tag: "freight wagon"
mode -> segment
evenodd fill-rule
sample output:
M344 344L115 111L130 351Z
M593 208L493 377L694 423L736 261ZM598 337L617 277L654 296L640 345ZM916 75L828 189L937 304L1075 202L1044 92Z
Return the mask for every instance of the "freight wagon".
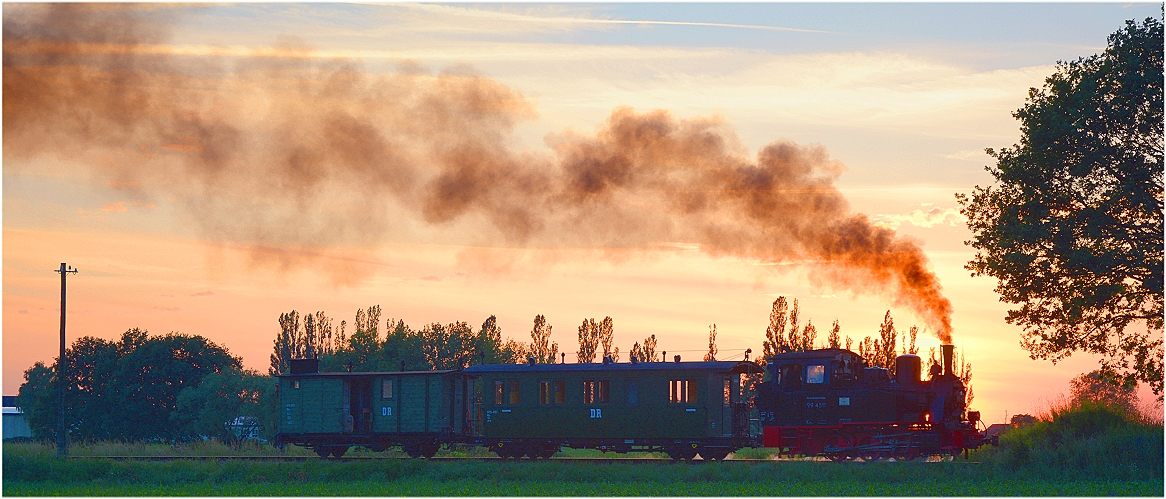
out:
M275 445L295 444L311 448L321 456L341 457L351 446L363 446L379 452L391 446L399 446L412 457L432 457L443 444L464 441L468 428L466 424L466 401L472 399L465 377L455 370L390 372L355 372L319 373L317 359L297 359L291 361L291 373L279 376L279 432L275 438Z

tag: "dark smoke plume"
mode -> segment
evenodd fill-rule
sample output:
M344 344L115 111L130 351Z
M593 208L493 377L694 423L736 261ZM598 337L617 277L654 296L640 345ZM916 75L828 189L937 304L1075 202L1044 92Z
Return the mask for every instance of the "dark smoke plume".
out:
M821 148L774 141L751 159L728 126L714 119L679 120L662 110L641 113L618 107L593 137L567 133L548 137L549 155L515 151L507 145L517 122L535 117L533 106L519 93L491 79L464 70L432 75L408 63L391 75L368 75L353 61L316 59L303 43L290 38L277 41L276 47L246 57L186 53L166 44L169 12L146 8L52 4L8 6L4 9L4 159L9 162L54 155L89 166L95 179L135 187L140 196L176 195L209 239L268 251L274 247L299 248L302 255L347 245L374 245L389 238L388 228L406 213L437 227L468 219L484 221L511 245L637 249L672 243L693 243L709 254L773 262L804 261L831 287L882 294L917 313L949 343L951 307L918 244L853 213L833 183L843 168Z

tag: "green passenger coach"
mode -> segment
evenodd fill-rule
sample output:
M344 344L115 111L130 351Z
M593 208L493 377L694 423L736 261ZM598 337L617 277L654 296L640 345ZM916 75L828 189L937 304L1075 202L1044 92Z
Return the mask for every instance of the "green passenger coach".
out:
M742 374L758 373L758 366L750 362L657 362L615 363L607 359L604 363L475 365L463 370L462 374L474 378L475 391L479 394L473 425L477 444L487 446L502 457L549 457L562 447L599 449L605 451L664 451L675 459L691 459L699 453L704 459L719 460L740 448L751 445L755 436L750 434L748 401L743 390Z
M279 376L279 431L276 437L276 445L294 444L312 448L318 455L340 457L351 446L364 446L379 452L391 446L400 446L413 457L432 457L443 443L463 442L470 429L466 422L466 400L473 399L464 377L457 371L359 372L319 373L316 359L292 359L291 374Z

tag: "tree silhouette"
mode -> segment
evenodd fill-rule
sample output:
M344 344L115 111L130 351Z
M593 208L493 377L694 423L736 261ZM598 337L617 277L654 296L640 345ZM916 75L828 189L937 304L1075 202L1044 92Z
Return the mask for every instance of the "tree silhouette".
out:
M594 319L588 319L584 318L582 324L578 329L579 350L577 352L577 363L589 363L594 362L596 351L599 345L598 326Z
M1141 24L1128 20L1125 27L1109 36L1105 52L1070 62L1059 62L1041 89L1030 89L1025 105L1013 115L1021 121L1021 143L998 150L986 150L997 162L986 169L995 177L995 185L975 188L971 196L956 195L974 237L968 243L978 251L967 267L976 274L997 277L1000 300L1021 306L1008 312L1007 322L1023 327L1022 343L1033 358L1057 362L1078 351L1102 355L1100 366L1130 388L1138 381L1148 383L1161 400L1163 383L1163 31L1161 20L1149 17Z
M596 327L596 335L600 342L605 357L609 357L614 361L619 361L619 347L613 347L613 321L610 316L606 316Z
M838 320L834 320L833 324L829 334L827 338L827 348L842 348L840 337L840 325Z
M716 324L711 324L709 331L709 339L708 350L703 359L705 361L715 361L718 350L715 342L717 333Z
M532 342L528 351L528 355L534 358L535 363L553 364L557 362L558 348L557 343L550 342L549 338L552 332L552 326L548 325L544 316L540 314L535 316L533 326L531 333Z
M769 358L780 353L783 348L788 348L788 344L786 340L785 335L787 316L787 302L785 296L779 296L773 303L771 312L769 318L769 324L766 331L766 337L763 343L762 355L759 361L763 366Z

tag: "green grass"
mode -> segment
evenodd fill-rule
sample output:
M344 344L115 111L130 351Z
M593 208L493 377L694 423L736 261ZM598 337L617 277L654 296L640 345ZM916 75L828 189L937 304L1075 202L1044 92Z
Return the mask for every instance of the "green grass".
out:
M52 454L49 446L34 447L29 444L4 444L3 495L16 496L544 496L650 496L673 495L710 496L749 495L836 496L845 495L887 496L1054 495L1094 496L1103 495L1162 495L1162 475L1113 480L1031 476L1024 473L1004 471L994 465L963 461L891 463L776 461L744 463L593 463L562 461L453 461L399 460L337 461L314 459L296 462L254 461L119 461L107 459L61 459Z
M564 450L559 457L627 457L633 460L612 462L471 460L465 461L435 461L404 459L338 461L313 458L301 461L182 460L158 461L58 458L52 445L29 443L3 443L3 494L11 496L675 496L1046 496L1163 496L1163 425L1110 407L1080 404L1051 409L1038 423L1006 432L999 445L971 453L971 460L958 459L935 462L828 462L805 460L773 460L771 449L743 449L734 455L740 459L764 459L759 462L682 463L633 461L637 457L659 457L648 452L623 455L587 450ZM315 455L304 448L290 447L281 451L264 444L223 445L213 441L178 445L99 443L72 446L73 456L214 456ZM438 453L443 456L482 457L493 455L480 447L455 446ZM353 449L350 456L374 455L366 449ZM391 450L381 455L400 456L400 451Z

